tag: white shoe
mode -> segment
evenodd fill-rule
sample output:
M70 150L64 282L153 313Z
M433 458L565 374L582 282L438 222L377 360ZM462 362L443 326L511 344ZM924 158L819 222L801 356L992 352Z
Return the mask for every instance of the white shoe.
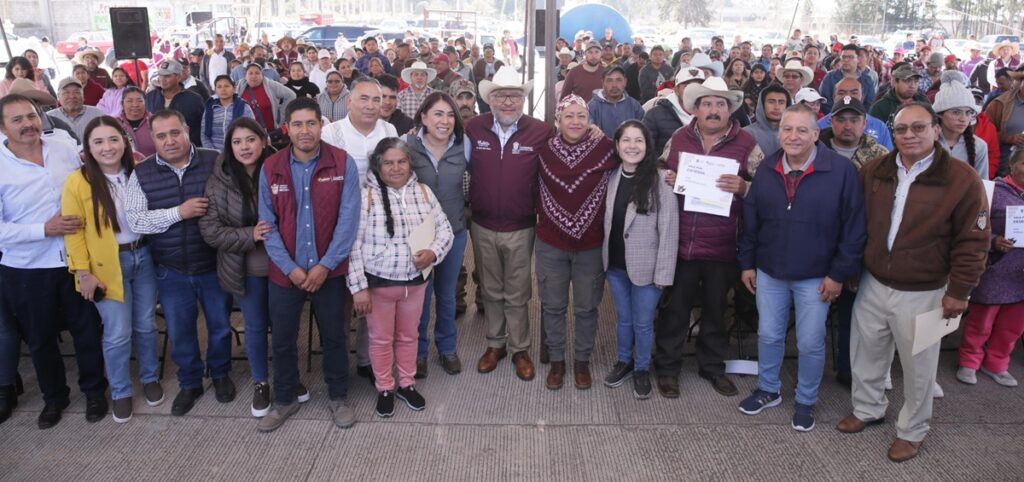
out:
M944 398L944 392L940 385L936 382L933 382L933 399L940 399Z
M891 374L891 368L887 373L886 375L884 387L886 391L889 391L893 389L893 384Z
M965 384L971 385L975 385L977 383L977 379L976 374L977 370L966 367L960 366L956 374L956 378L961 382Z
M1017 380L1007 371L1003 371L998 373L992 372L982 367L981 372L987 375L993 379L997 384L1007 387L1016 387L1018 384Z

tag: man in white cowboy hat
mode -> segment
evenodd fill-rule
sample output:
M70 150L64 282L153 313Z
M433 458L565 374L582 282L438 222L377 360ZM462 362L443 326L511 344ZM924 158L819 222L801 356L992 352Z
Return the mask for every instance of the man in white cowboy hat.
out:
M91 79L96 81L105 88L109 88L112 84L109 73L99 65L103 60L103 56L98 49L90 47L77 52L74 59L74 63L85 65Z
M402 79L410 86L398 93L398 108L408 116L413 117L419 108L423 100L435 90L428 85L436 78L437 73L435 69L428 67L423 61L416 61L410 66L404 69L401 74Z
M801 88L808 86L813 81L814 73L812 69L803 65L803 61L799 56L786 61L784 65L777 66L775 70L775 78L781 80L783 86L791 97L795 97Z
M708 155L735 160L739 166L737 173L721 176L718 181L719 189L734 194L729 217L688 211L684 195L678 194L680 222L678 260L673 285L663 298L668 302L659 314L655 327L657 333L654 360L657 367L657 386L665 398L679 398L679 374L681 370L683 349L690 327L691 310L700 292L704 302L698 337L696 357L699 375L710 382L716 392L724 396L735 396L739 391L725 373L724 359L729 347L725 317L726 295L738 279L737 246L742 201L754 173L764 155L753 136L743 130L731 116L743 103L744 92L730 90L722 78L712 76L699 85L689 85L682 94L682 107L694 114L694 121L676 131L666 148L668 152L665 163L669 170L668 181L673 186L680 161L680 154Z
M1005 40L994 46L990 53L994 60L990 63L987 75L987 79L990 85L995 85L995 75L997 71L1003 68L1007 68L1010 70L1015 70L1021 65L1020 46L1018 43Z
M331 56L329 51L325 49L320 49L317 53L317 65L309 72L309 80L317 86L321 92L326 91L326 86L327 74L335 70L331 63Z
M682 107L682 98L688 86L702 83L706 78L703 70L695 67L684 67L679 69L675 77L675 84L672 92L655 100L653 105L645 114L642 121L650 130L654 143L655 152L662 154L665 146L673 135L679 128L689 125L693 119L693 114Z
M972 73L975 67L986 58L981 54L982 50L980 44L976 41L969 41L966 47L970 54L969 58L962 61L959 66L960 71L969 77Z
M602 50L599 44L594 40L587 44L584 54L584 61L568 71L561 92L561 99L573 93L589 102L595 90L601 89L603 81L602 75L603 69L600 58Z
M567 47L564 47L557 52L558 60L556 66L558 72L558 76L557 80L560 81L565 80L566 76L575 57L575 53Z
M492 80L484 80L479 84L480 95L486 99L493 111L473 117L465 126L473 162L469 197L473 222L471 230L475 258L479 268L484 310L487 348L478 363L478 372L485 373L493 371L501 360L511 352L517 376L523 380L533 380L535 369L528 352L530 344L528 303L532 295L532 256L534 247L536 216L535 203L540 149L555 133L550 125L524 114L523 106L532 89L532 81L522 82L513 67L505 66L499 69Z
M839 61L838 66L828 73L820 83L819 93L825 98L822 107L825 111L831 111L835 94L835 87L838 82L845 77L857 78L861 82L863 97L862 101L865 106L871 106L875 98L877 85L868 72L871 69L862 69L858 67L860 47L853 44L848 44L841 47L839 54Z

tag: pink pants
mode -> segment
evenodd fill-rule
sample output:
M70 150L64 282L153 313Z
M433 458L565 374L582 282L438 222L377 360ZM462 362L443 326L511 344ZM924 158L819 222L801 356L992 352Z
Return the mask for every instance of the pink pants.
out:
M984 368L995 373L1006 371L1009 365L1009 358L1017 341L1024 332L1024 301L1012 304L994 305L970 303L965 325L959 357L961 366L974 369Z
M397 389L392 372L393 363L398 367L399 387L409 387L415 384L417 347L419 334L418 329L425 294L426 282L416 285L369 289L372 306L372 311L366 316L369 341L369 354L376 381L377 391L393 390Z

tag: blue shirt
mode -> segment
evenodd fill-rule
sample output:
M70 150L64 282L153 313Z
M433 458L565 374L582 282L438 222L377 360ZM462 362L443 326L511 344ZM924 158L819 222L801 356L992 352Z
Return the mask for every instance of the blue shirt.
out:
M844 78L844 72L838 67L827 73L821 82L819 92L824 98L821 110L824 112L831 112L835 90L835 85ZM861 89L863 97L862 101L864 106L869 107L875 99L877 87L874 80L871 77L867 69L858 70L857 77L861 85Z
M867 123L864 132L874 138L876 142L891 151L893 148L893 144L891 134L884 122L879 119L868 114L866 114ZM822 129L831 127L830 121L831 113L818 120L818 127Z
M320 157L319 150L310 161L303 163L294 158L294 151L290 151L290 167L295 198L297 203L295 243L295 259L293 260L284 243L278 230L277 217L272 204L270 191L264 170L260 174L259 215L261 220L266 220L272 224L274 229L267 235L265 246L271 261L287 275L298 267L308 272L312 267L319 264L332 271L347 258L354 242L360 217L360 190L357 166L350 156L346 161L346 166L343 193L337 221L332 238L323 258L319 258L316 242L316 228L310 189L313 175Z

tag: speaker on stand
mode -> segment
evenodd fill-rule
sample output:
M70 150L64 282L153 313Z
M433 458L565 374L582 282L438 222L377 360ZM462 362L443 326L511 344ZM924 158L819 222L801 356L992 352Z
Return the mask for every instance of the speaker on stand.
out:
M144 7L111 7L110 11L111 27L116 60L132 60L137 80L141 85L141 74L138 61L139 58L149 58L153 56L148 16L148 9Z

